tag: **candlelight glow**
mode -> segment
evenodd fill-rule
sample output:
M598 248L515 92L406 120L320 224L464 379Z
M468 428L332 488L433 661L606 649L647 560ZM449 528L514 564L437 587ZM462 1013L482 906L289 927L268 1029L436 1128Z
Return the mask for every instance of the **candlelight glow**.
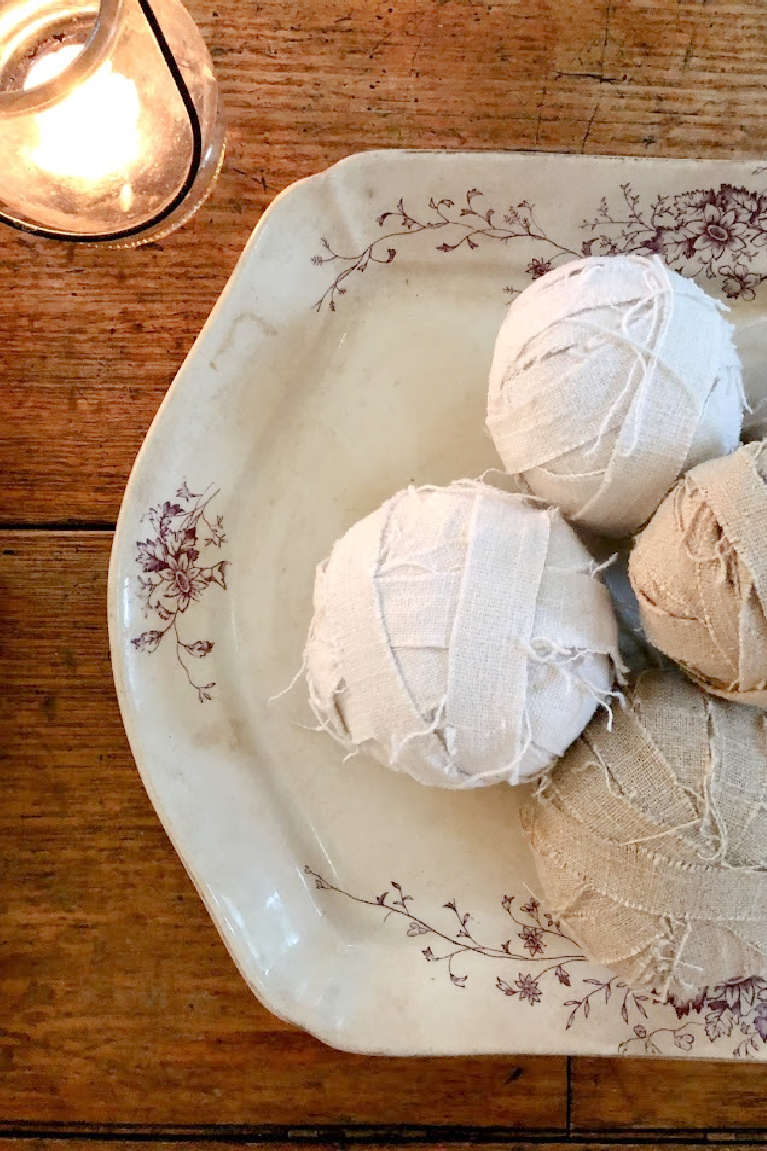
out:
M136 83L113 71L111 62L107 61L59 104L35 115L38 138L36 146L28 150L28 156L37 166L56 176L95 182L125 172L138 158L141 148L141 137L138 127L140 107ZM36 87L61 73L81 51L80 45L67 45L45 55L31 67L24 83L24 89Z
M224 152L224 117L206 44L181 0L0 0L0 221L55 239L129 247L169 233L188 219L206 197L218 173Z

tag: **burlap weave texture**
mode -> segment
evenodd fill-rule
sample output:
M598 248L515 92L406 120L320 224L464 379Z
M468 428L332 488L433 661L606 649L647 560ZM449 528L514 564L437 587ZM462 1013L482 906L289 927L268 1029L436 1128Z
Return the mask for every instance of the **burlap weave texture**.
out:
M605 717L598 715L555 768L539 801L526 805L522 822L535 857L547 906L564 922L592 960L605 964L631 984L684 995L702 986L763 973L767 964L767 744L763 713L709 696L676 672L647 672L630 693L627 709L616 709L611 731Z
M712 692L757 706L767 707L767 485L767 440L744 445L733 455L697 466L686 475L663 502L651 521L636 541L630 559L630 578L639 603L643 625L650 641L679 664L700 684Z

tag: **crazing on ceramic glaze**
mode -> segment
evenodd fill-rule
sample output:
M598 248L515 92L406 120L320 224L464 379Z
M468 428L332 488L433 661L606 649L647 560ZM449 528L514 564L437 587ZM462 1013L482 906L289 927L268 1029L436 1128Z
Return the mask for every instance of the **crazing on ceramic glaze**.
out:
M209 507L219 493L209 487L202 493L191 492L185 480L171 501L167 500L149 509L144 518L152 528L151 538L137 542L136 562L143 574L138 576L138 594L145 617L155 616L160 625L130 639L135 650L151 654L156 652L167 634L175 641L175 657L200 702L210 701L216 681L207 682L194 669L193 661L204 660L215 647L213 640L202 638L190 639L185 628L183 639L178 625L189 609L214 583L226 591L226 572L229 562L225 558L209 565L201 562L203 553L216 555L226 542L222 516L209 514Z
M391 889L371 897L359 896L336 886L306 864L304 871L318 890L331 892L364 906L383 911L387 919L393 915L407 922L406 937L418 941L425 962L442 965L452 987L465 991L471 978L495 977L495 989L518 1005L534 1008L550 995L571 1011L563 1016L563 1028L603 1027L609 1014L619 1017L627 1035L615 1048L619 1054L681 1055L694 1051L697 1042L731 1039L733 1057L750 1058L767 1045L767 979L752 977L705 988L691 1001L670 996L665 1000L632 989L616 976L603 979L581 975L587 960L559 923L530 895L525 904L516 896L503 895L499 904L510 919L510 937L492 944L482 941L469 913L461 911L453 899L442 905L445 923L438 923L431 913L426 919L416 910L414 897L405 893L402 883L391 881ZM492 961L477 972L474 957Z
M371 264L388 265L396 259L399 250L392 243L427 232L440 234L435 250L448 254L462 248L476 250L485 242L535 241L541 245L541 255L532 259L525 270L531 280L540 277L559 264L576 257L624 254L657 255L670 267L685 275L713 280L727 298L751 301L767 276L767 193L724 183L718 187L657 196L645 204L629 183L622 183L620 203L612 206L603 195L592 219L584 219L579 226L584 235L579 244L548 234L537 218L535 205L525 200L500 211L488 204L479 188L468 189L463 206L450 199L430 199L427 208L414 217L405 207L403 199L375 219L380 232L360 252L347 256L336 251L326 236L320 238L321 252L312 256L312 263L338 269L335 278L314 306L318 312L326 305L334 312L339 298L347 292L349 278L366 271ZM505 287L509 296L519 293L520 287Z

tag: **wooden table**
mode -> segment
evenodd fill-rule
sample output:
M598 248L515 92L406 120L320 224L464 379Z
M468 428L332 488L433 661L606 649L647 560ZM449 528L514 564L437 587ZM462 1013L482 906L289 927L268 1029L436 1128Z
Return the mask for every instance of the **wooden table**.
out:
M0 1151L21 1151L33 1137L44 1151L66 1141L73 1151L114 1143L336 1142L347 1137L390 1142L568 1142L754 1140L767 1136L767 1066L575 1058L366 1059L332 1051L267 1014L243 985L149 805L129 754L112 688L105 617L105 582L111 534L131 463L156 409L265 206L285 186L359 149L374 147L507 148L681 156L763 156L767 154L767 0L288 0L196 0L191 4L217 65L231 124L226 164L212 198L190 224L167 240L130 252L86 250L3 231L0 235L0 513L1 723L0 882Z

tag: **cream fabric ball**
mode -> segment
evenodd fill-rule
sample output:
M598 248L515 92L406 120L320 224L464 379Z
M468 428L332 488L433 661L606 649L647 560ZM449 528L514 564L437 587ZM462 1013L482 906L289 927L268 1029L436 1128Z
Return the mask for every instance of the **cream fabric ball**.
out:
M609 706L617 657L617 629L609 595L596 574L593 559L559 512L523 495L506 492L470 480L445 487L408 488L350 528L316 571L313 619L304 655L310 702L321 726L352 752L359 749L429 785L466 789L503 780L514 784L546 769L580 733L600 703Z
M643 627L651 643L682 666L701 686L719 695L767 708L767 440L747 444L729 457L707 462L691 470L668 495L633 546L629 566L630 579L639 603Z
M498 335L490 374L487 425L507 472L522 473L532 492L557 505L572 521L608 536L623 537L633 533L647 521L680 474L698 462L733 451L739 441L744 403L740 365L722 305L705 294L695 283L666 268L657 257L617 256L575 260L537 279L511 304Z
M764 717L753 709L714 699L676 672L646 672L629 695L626 708L615 708L612 726L599 714L554 769L538 800L527 802L521 820L536 861L545 904L581 945L589 958L610 968L631 986L645 986L684 997L703 986L767 973L767 769Z

